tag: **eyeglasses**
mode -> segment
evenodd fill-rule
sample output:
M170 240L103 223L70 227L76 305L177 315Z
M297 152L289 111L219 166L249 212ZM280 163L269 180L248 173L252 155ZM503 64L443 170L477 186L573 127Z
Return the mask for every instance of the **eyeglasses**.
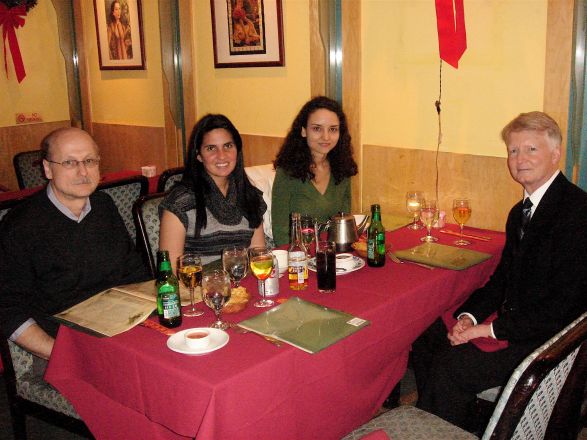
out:
M96 167L100 163L100 159L88 158L80 161L76 160L65 160L61 162L51 161L52 160L44 159L48 162L61 165L67 169L73 169L77 168L81 163L87 168L92 168Z

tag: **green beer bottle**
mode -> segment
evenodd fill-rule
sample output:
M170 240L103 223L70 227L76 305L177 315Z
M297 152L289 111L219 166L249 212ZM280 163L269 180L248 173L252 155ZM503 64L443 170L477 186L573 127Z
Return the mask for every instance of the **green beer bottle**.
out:
M159 266L156 280L157 298L157 310L160 324L170 328L180 326L182 321L180 297L179 286L178 281L172 270L168 251L164 250L157 253L157 259Z
M380 204L373 204L371 207L371 222L368 230L367 253L368 251L367 264L372 267L382 267L385 263L385 230L381 222Z

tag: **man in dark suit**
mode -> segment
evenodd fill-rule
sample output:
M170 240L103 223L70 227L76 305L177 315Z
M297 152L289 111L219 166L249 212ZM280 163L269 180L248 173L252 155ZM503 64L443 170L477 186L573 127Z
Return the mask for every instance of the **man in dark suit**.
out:
M477 393L489 388L505 384L514 369L527 355L586 310L587 273L587 193L570 183L558 169L561 152L561 132L555 121L543 112L530 112L518 116L501 131L502 138L507 146L509 168L512 178L524 187L524 200L516 204L509 213L506 226L506 243L497 269L485 286L473 292L469 299L455 312L456 324L448 330L439 319L413 344L412 361L418 386L418 406L466 429L470 407ZM490 352L478 342L487 337L494 347Z

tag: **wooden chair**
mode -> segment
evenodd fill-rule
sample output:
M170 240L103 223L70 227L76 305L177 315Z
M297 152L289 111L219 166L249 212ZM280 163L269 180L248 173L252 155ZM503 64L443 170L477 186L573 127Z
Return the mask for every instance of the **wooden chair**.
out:
M159 205L163 199L166 193L156 193L140 197L135 203L133 207L133 215L137 232L137 249L142 253L144 261L146 262L151 272L152 277L155 277L157 272L155 257L159 247L159 226L160 224L158 211Z
M14 343L3 338L0 342L0 352L4 368L3 376L5 380L14 435L15 439L26 439L26 415L32 415L49 423L90 439L94 438L84 423L69 402L59 392L37 375L33 374L33 356Z
M136 230L132 214L132 208L134 203L139 197L148 193L149 182L147 178L143 176L138 175L106 182L99 184L97 189L110 195L118 209L133 242L136 242Z
M587 333L587 312L586 312L533 352L518 366L504 387L491 418L482 436L482 440L497 439L540 439L545 438L551 416L561 397L561 391L567 379L582 390L585 385L584 359L587 348L584 343ZM357 440L365 435L378 429L382 429L394 440L425 439L430 440L472 440L478 437L451 424L436 416L411 406L401 406L373 419L347 436L342 440ZM577 438L577 432L568 432L569 438ZM582 361L577 363L579 368L573 368L577 357ZM565 392L569 391L565 385Z
M185 167L177 167L168 169L162 172L159 177L157 187L157 192L165 192L170 190L176 183L182 179Z
M42 154L41 150L34 150L18 153L13 158L13 163L19 187L21 189L37 187L46 184L47 182L42 165Z

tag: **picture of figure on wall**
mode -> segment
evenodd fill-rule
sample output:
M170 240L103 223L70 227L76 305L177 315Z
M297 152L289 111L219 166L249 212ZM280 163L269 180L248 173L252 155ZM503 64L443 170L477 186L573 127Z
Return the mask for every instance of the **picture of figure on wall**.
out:
M209 0L211 8L214 60L214 68L269 67L284 66L285 58L283 36L283 25L282 0Z
M110 60L124 60L133 58L131 28L128 3L124 0L118 1L105 0L105 5L107 8L107 34Z
M145 69L145 53L143 41L141 6L141 0L93 0L98 48L98 57L101 70L114 70Z
M266 54L264 16L264 7L263 0L226 0L227 6L228 28L228 32L230 36L230 51L231 55L247 54Z

